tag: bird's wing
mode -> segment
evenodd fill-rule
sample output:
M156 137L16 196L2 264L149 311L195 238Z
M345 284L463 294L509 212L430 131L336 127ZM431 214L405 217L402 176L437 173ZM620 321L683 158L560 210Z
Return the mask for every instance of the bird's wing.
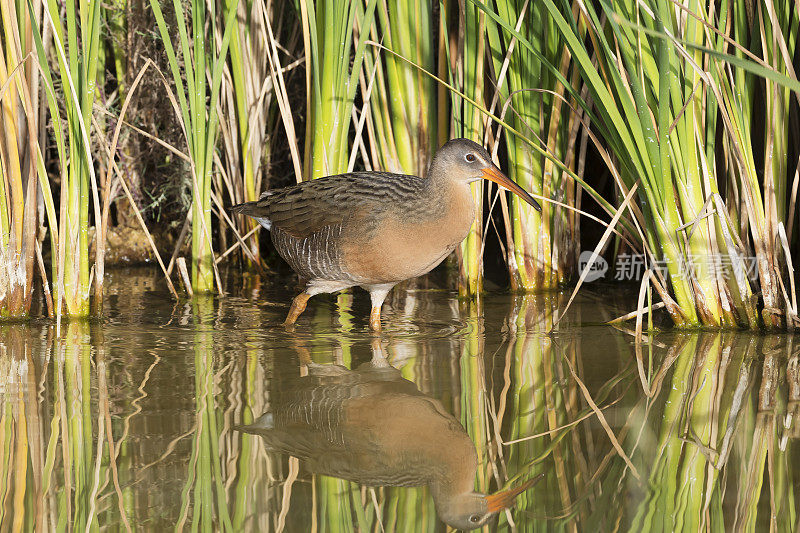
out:
M245 203L233 207L234 211L265 221L296 238L303 238L325 227L344 223L350 218L361 214L391 207L405 191L420 187L422 180L417 177L378 172L357 172L326 177L304 182L294 186L265 192L258 201Z

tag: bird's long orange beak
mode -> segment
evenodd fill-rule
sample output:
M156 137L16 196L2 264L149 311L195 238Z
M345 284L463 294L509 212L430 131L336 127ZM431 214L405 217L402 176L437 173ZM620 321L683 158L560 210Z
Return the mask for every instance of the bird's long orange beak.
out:
M529 488L543 478L545 474L541 474L531 479L530 479L521 485L507 490L494 493L485 497L488 505L488 510L493 513L509 508L513 505L517 496Z
M493 165L482 169L482 178L492 181L518 195L537 210L541 212L541 207L537 201L525 190L509 178Z

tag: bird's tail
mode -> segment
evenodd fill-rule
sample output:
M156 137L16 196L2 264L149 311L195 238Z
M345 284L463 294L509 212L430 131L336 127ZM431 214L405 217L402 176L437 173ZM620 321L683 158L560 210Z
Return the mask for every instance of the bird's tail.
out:
M258 207L258 201L253 201L251 202L246 202L234 205L229 209L233 212L250 216L255 216L255 211Z
M274 416L272 412L268 411L263 414L251 424L241 425L234 425L233 429L241 432L257 434L274 429Z
M231 211L235 213L241 214L252 217L260 223L265 229L270 230L272 223L270 219L264 215L264 206L258 204L262 201L258 200L256 201L246 202L232 206Z

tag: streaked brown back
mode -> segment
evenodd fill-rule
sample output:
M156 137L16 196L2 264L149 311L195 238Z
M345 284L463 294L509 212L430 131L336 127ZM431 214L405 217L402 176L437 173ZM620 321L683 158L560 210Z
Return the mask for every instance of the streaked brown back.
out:
M326 177L301 183L295 186L265 192L259 200L235 206L234 211L253 217L268 219L272 225L293 237L304 238L327 226L342 225L355 214L373 213L376 218L383 212L390 209L401 208L403 204L414 198L425 185L425 180L417 177L380 172L357 172Z

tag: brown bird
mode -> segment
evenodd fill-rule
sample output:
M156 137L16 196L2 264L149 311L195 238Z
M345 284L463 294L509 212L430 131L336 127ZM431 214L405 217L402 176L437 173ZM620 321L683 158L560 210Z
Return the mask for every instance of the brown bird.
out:
M281 389L271 397L270 410L250 425L236 427L239 431L260 435L269 449L303 459L312 473L337 477L370 486L429 486L438 516L451 527L468 530L480 527L498 512L512 506L517 496L535 482L536 477L514 488L487 495L473 491L478 462L475 446L459 422L435 399L421 393L413 382L407 380L373 348L373 360L351 371L342 366L306 363L309 375L281 381Z
M539 211L541 207L526 191L507 177L492 163L490 155L483 147L467 139L455 139L446 143L433 157L426 178L380 172L356 172L326 177L263 193L259 200L233 206L234 211L254 218L270 231L275 248L300 277L308 280L304 292L295 297L284 325L291 326L305 308L309 297L321 293L330 293L359 285L370 293L372 306L370 325L372 330L381 330L381 307L389 291L397 283L429 272L451 253L467 235L476 217L476 208L469 184L480 179L487 179L517 194Z

